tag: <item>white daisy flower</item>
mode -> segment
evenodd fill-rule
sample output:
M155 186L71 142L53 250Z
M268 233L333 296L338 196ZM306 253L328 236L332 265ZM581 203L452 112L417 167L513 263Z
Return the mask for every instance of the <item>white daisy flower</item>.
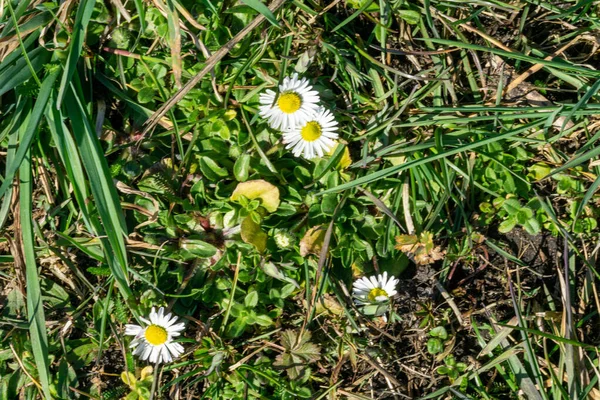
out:
M364 277L358 280L353 283L353 295L357 304L368 304L384 302L390 298L397 294L396 286L400 281L392 276L388 279L386 271L376 277L372 276L368 278Z
M267 90L259 96L260 105L259 107L261 117L268 119L270 127L283 131L301 124L308 120L317 109L320 99L318 94L309 83L307 79L303 78L299 79L297 74L294 74L290 77L285 77L283 81L279 86L279 96L272 90Z
M145 327L129 324L126 325L125 334L135 336L129 347L134 349L133 354L138 356L143 360L148 360L153 363L166 363L172 361L183 353L184 349L181 344L173 342L173 338L180 335L184 328L184 323L176 323L178 318L170 313L164 315L164 308L160 307L157 313L153 307L148 319L140 318L147 326Z
M317 157L321 157L325 154L335 145L335 141L338 137L337 130L338 124L331 112L321 107L304 123L283 133L283 142L287 144L286 149L292 148L293 155L298 157L302 154L305 158L310 159Z

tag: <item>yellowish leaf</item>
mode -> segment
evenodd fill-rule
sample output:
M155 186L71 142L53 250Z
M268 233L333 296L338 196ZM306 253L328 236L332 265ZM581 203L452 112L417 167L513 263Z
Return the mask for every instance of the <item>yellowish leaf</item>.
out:
M257 199L261 199L261 205L269 212L275 212L280 204L280 194L278 188L265 180L253 180L239 183L231 196L231 200L237 201L242 195L251 200Z
M342 157L338 163L336 167L338 169L343 170L347 168L352 164L352 161L347 145L344 149ZM334 154L337 149L342 144L338 143L333 147L332 147L328 154L330 155L330 156Z
M141 380L145 380L147 377L151 377L153 372L153 367L151 366L146 366L141 370L140 377Z
M132 372L125 371L121 373L121 378L123 382L129 386L132 390L136 388L137 380Z
M241 226L241 236L243 241L250 244L254 245L260 252L264 251L266 247L267 235L261 230L260 225L256 224L252 218L249 216L242 221Z

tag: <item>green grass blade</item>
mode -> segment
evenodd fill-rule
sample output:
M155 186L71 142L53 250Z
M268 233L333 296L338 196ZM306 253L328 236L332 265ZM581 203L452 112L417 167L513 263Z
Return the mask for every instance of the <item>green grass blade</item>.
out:
M384 169L359 178L351 182L346 183L324 191L319 193L319 195L341 191L369 183L411 168L453 155L471 150L494 142L511 138L511 137L527 131L541 124L542 122L537 121L505 133L453 149L449 150L427 157Z
M577 166L587 161L600 155L600 147L596 147L591 150L571 160L559 167L555 169L548 175L541 179L546 179L556 174Z
M145 18L145 10L144 5L142 0L134 0L135 5L137 13L139 17L138 20L140 24L140 27L142 32L146 30L147 26Z
M565 119L561 127L561 132L571 119L576 112L583 106L597 93L600 88L600 80L599 78L577 103L571 110Z
M47 107L46 112L46 118L52 138L68 176L72 184L73 192L79 206L83 220L87 228L92 232L101 233L92 228L93 224L90 217L89 204L86 200L89 196L84 171L75 142L63 121L62 115L60 111L53 107Z
M564 70L581 73L583 75L593 77L600 77L600 71L596 71L586 68L570 64L565 61L555 61L542 59L529 56L516 52L511 52L495 48L486 47L467 43L443 39L427 39L434 43L479 51L492 53L504 57L528 62L532 64L540 64Z
M590 187L586 192L577 209L575 219L574 217L573 226L577 220L587 204L600 186L600 176L598 176L594 181Z
M7 127L8 135L8 146L6 156L6 167L10 166L14 161L15 154L18 143L18 129L22 118L21 116L25 107L26 101L23 97L19 97L16 108L16 111L12 118L13 123ZM12 197L12 187L8 187L6 194L2 199L2 203L0 207L0 230L6 222L10 208Z
M0 198L2 197L10 185L12 185L12 181L21 163L24 159L31 143L37 132L40 121L49 98L54 84L60 72L57 70L46 77L43 82L31 114L31 117L23 134L20 140L19 147L13 161L7 169L3 184L0 187Z
M22 56L22 52L17 51L13 51L4 58L0 64L0 73L6 68L15 62ZM39 36L38 34L31 34L23 41L22 48L29 49L33 43L35 43Z
M19 198L21 231L24 256L25 260L27 291L27 310L32 350L44 396L47 399L51 399L49 384L49 366L48 343L40 282L40 278L38 274L34 244L32 205L33 194L32 189L32 169L29 150L20 164L19 176L20 180L20 193Z
M278 28L280 27L279 23L277 19L271 10L259 0L241 0L241 1L261 14L273 25Z
M25 57L20 57L15 60L14 63L9 66L7 64L0 74L0 96L8 92L32 77L32 71L28 68L28 64ZM40 47L39 47L27 53L27 56L30 64L35 72L39 73L46 64L50 61L51 53Z
M14 19L19 20L25 12L30 5L31 1L19 1L15 3L17 3L17 7L14 11ZM11 34L14 28L14 24L13 19L9 18L6 23L0 34L0 38L3 38Z
M112 182L110 171L94 129L79 95L71 85L65 100L66 115L70 121L73 132L81 157L82 162L89 179L91 189L102 224L110 246L104 249L111 270L125 299L129 299L131 295L127 275L127 260L125 243L126 227L117 192Z
M65 93L76 68L77 63L80 57L85 37L86 30L91 18L95 3L95 0L83 0L79 3L75 23L65 67L64 72L61 79L56 107L60 108Z
M331 33L333 33L340 29L362 14L371 4L375 0L368 0L363 6L343 21L332 30Z

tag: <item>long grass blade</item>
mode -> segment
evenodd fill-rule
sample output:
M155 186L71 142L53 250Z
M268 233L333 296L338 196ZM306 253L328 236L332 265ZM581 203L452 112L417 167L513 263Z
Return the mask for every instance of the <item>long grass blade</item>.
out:
M26 101L23 97L19 97L15 113L12 118L13 123L8 126L6 130L8 131L8 148L6 154L6 167L10 166L14 161L17 146L19 137L19 125L22 119L22 114L25 107ZM8 187L6 194L2 199L2 203L0 206L0 228L1 230L7 220L12 198L12 187Z
M47 399L51 399L49 384L49 364L47 332L45 326L45 319L40 282L40 278L38 274L34 244L32 205L33 194L32 189L32 170L29 151L27 151L20 166L19 174L20 180L20 193L19 197L20 215L20 220L23 250L25 261L27 292L27 310L32 350L44 396Z
M109 266L125 299L129 299L132 295L129 287L127 275L127 260L125 243L126 227L117 192L112 182L109 169L94 129L81 99L75 89L71 86L65 99L65 107L81 157L82 162L89 179L91 189L102 224L110 246L104 248Z
M537 121L523 126L517 129L509 131L503 134L492 137L449 150L427 157L384 169L359 178L351 182L346 183L324 191L319 193L321 195L337 192L345 190L372 182L400 172L409 169L440 159L453 155L472 150L476 148L484 146L497 141L508 139L514 136L527 131L541 124L542 122Z
M60 109L64 95L68 88L71 79L75 71L77 63L80 57L85 37L86 30L91 18L95 3L95 0L82 0L79 4L70 45L65 67L60 84L56 107Z
M25 57L29 57L29 63L33 69L37 74L50 60L52 54L43 48L39 47L31 51L26 55L15 60L13 64L4 66L6 67L0 73L0 96L12 90L32 77L32 72Z
M279 28L280 27L279 23L277 19L271 10L259 0L241 0L241 1L261 14L274 26Z
M4 181L0 187L0 198L4 195L9 186L10 186L15 175L26 155L30 145L37 132L40 121L49 98L54 84L60 71L57 70L47 75L43 82L29 120L27 127L20 140L19 147L12 163L8 166Z
M537 58L529 56L516 52L511 52L495 48L491 48L467 43L443 39L426 39L434 43L442 44L459 48L464 48L479 51L492 53L504 57L528 62L532 64L540 64L568 71L578 72L583 75L593 77L600 77L600 71L596 71L586 68L570 64L565 61L555 61Z

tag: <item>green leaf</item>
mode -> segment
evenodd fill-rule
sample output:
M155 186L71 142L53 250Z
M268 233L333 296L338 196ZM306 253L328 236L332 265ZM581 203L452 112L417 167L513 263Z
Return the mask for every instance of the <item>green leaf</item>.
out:
M491 204L487 202L482 202L484 203L480 203L479 207L481 211L487 214L494 212L494 209Z
M254 9L261 14L274 26L279 28L280 27L279 23L276 18L272 11L259 0L240 0L249 6Z
M274 323L272 319L269 316L265 315L258 315L255 317L254 324L256 324L265 327L271 326L275 324Z
M515 218L509 218L501 223L498 228L499 233L507 233L511 231L516 226L517 222Z
M438 326L438 327L433 328L429 333L430 336L440 338L441 340L445 340L448 338L448 334L446 329L442 326Z
M527 220L525 224L523 224L524 227L527 232L532 235L537 235L541 231L541 227L539 222L538 222L536 218L529 218L531 219Z
M533 217L533 215L534 215L532 210L526 207L523 207L517 212L516 217L518 223L522 225L526 223L529 219Z
M411 10L398 10L394 12L397 15L409 24L411 25L415 25L419 23L421 16L419 12Z
M181 240L180 245L181 249L189 252L196 257L203 258L208 258L214 256L217 252L217 248L212 245L201 240L195 239L186 238Z
M142 104L151 102L154 98L155 93L154 89L153 89L149 87L144 87L138 92L137 96L138 102Z
M258 303L258 292L254 290L249 292L246 296L244 300L244 303L246 307L251 308L255 307Z
M388 311L389 307L390 306L386 303L379 303L375 304L368 304L361 307L360 308L361 312L365 315L370 316L380 316L384 314Z
M540 161L529 168L529 172L535 180L540 180L544 178L550 174L551 173L551 169L549 165Z
M448 375L451 371L453 369L446 366L440 366L437 370L438 373L442 375Z
M251 158L248 154L243 154L235 162L233 170L236 180L243 182L247 180L249 175L250 162Z
M300 286L297 281L292 278L288 277L283 273L271 262L266 262L263 266L263 271L269 276L281 281L288 282L292 285L297 289L300 289Z
M227 334L228 336L233 338L234 337L240 336L245 330L247 325L247 317L243 316L245 317L240 317L231 322L228 329Z
M427 349L430 354L434 355L442 352L444 348L443 347L443 342L438 338L430 338L427 343Z
M502 206L508 213L510 215L516 215L521 209L521 205L519 201L513 198L512 198L505 200Z
M106 239L102 239L104 253L108 264L118 284L120 290L126 300L133 296L128 282L127 271L128 266L125 243L126 227L118 195L112 180L106 159L81 99L72 86L65 98L65 107L81 157L83 165L88 176L91 189L102 225L105 231ZM103 228L95 222L98 230Z
M208 157L202 156L199 161L200 168L202 172L209 180L214 181L218 181L223 178L228 176L227 170L219 166L215 161Z

